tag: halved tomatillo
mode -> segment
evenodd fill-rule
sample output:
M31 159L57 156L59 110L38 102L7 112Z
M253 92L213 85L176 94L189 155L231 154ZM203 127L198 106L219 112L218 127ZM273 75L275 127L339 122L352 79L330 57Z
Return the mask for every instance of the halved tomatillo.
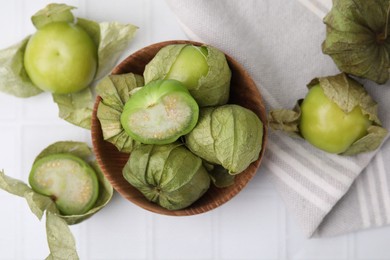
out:
M132 95L125 105L121 118L121 123L126 132L135 140L145 144L167 144L176 141L179 137L188 133L194 128L198 120L199 112L199 108L197 103L183 84L176 80L158 80L149 83Z
M99 186L97 177L95 172L89 164L74 155L63 153L46 156L36 161L33 166L29 176L29 182L33 190L43 195L49 196L53 199L61 213L65 215L79 215L85 213L93 207L97 199L99 191Z

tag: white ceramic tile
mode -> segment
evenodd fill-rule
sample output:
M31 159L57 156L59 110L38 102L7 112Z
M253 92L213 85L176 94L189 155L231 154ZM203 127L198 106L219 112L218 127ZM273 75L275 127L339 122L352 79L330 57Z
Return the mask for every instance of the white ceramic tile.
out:
M18 142L17 141L19 137L18 127L8 126L0 126L1 130L0 135L0 148L1 146L0 155L0 170L4 170L6 174L10 176L15 178L19 177L19 175L16 163L19 154L18 145L17 147Z
M109 259L113 260L128 259L135 259L139 260L146 259L148 241L146 232L148 225L147 212L132 204L126 200L120 197L116 194L110 204L87 221L79 225L87 225L88 239L88 259L101 260Z
M219 213L219 222L218 226L219 238L219 254L222 259L278 259L279 255L278 240L279 242L279 213L278 204L274 204L275 196L259 191L247 189L243 191L225 205L220 208Z
M0 93L0 120L5 120L16 119L16 118L20 104L20 99L10 95L2 93Z
M212 213L206 213L204 214L187 217L178 217L157 215L154 217L155 221L154 236L154 256L159 259L176 259L180 260L211 259L213 255Z
M54 102L51 93L45 92L36 96L28 98L29 99L24 100L23 105L23 113L24 119L29 121L33 120L37 123L39 123L38 119L47 119L51 122L61 121L58 117L58 105Z
M22 259L44 259L48 256L49 252L46 236L45 217L40 222L38 219L30 210L27 203L23 203L21 208L22 220L21 218L22 231L17 235L21 236L22 241L20 246L20 250L22 254Z
M5 0L1 0L0 3L1 6L0 11L0 30L2 37L0 37L0 49L8 47L14 44L21 39L20 20L20 14L18 10L20 7L20 0L10 2Z
M105 1L83 0L85 2L86 14L88 18L100 22L104 22L117 21L123 23L131 23L136 25L142 23L143 23L144 17L143 18L144 11L143 9L145 0L133 0L131 1L125 0Z
M20 216L19 211L20 201L21 199L8 193L4 191L0 190L1 219L0 224L0 248L1 252L0 257L1 260L16 259L20 240L20 233L19 218Z
M390 226L386 227L360 232L355 235L356 240L355 241L356 245L355 249L356 253L356 258L363 260L386 260L390 259Z

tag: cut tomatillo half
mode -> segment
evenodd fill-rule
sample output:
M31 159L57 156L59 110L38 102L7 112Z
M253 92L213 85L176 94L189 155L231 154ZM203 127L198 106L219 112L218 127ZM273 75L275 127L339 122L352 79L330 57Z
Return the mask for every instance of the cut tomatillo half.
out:
M99 186L97 177L95 172L89 164L77 157L70 154L62 153L60 154L54 154L46 156L36 161L33 166L29 176L29 182L33 190L41 194L52 198L60 212L65 215L77 215L84 214L93 207L97 199L99 191Z
M194 128L198 120L199 112L199 108L197 103L183 84L176 80L158 80L149 83L132 95L125 105L121 118L121 123L126 132L135 140L145 144L167 144L176 141L179 137L188 133Z

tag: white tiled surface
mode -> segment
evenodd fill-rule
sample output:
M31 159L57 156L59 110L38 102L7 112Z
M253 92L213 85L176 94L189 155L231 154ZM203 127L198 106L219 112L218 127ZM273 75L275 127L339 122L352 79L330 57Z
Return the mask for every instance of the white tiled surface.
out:
M266 172L261 170L245 190L228 203L209 213L191 217L170 217L157 215L141 209L131 204L116 194L110 204L98 214L84 223L70 227L77 241L78 251L81 259L179 259L292 259L317 260L350 259L381 260L390 259L390 227L350 234L333 238L308 240L304 238L293 217L286 212L285 207L266 176ZM77 140L91 143L89 132L72 126L57 118L57 109L49 95L45 94L27 99L19 99L0 93L0 167L9 175L26 181L34 157L47 145L60 140ZM81 16L99 21L111 21L130 22L140 27L135 39L123 57L146 45L160 41L174 39L187 39L177 22L163 0L80 0L63 1L78 7L77 14ZM23 259L44 259L48 252L44 222L39 222L30 212L25 202L0 190L0 260ZM36 0L0 0L0 50L22 39L22 37L34 31L29 19L34 12L46 5L50 1Z

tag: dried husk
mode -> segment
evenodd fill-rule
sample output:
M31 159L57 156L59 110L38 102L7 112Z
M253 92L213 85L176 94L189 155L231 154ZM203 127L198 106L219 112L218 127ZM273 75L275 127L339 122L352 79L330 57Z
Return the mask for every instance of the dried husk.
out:
M134 90L142 86L144 82L143 77L132 73L126 73L128 74L112 75L107 76L100 81L96 88L97 93L102 99L97 110L97 116L100 122L104 140L105 140L115 145L120 152L130 153L132 150L138 143L131 138L125 131L122 126L120 120L124 105L125 105Z
M201 108L198 123L195 127L189 134L185 136L185 144L192 152L209 163L219 165L228 170L229 174L233 175L238 174L248 167L250 163L258 159L259 154L262 147L263 126L257 115L250 110L237 105L230 104L225 106Z
M123 170L123 176L130 184L136 188L149 200L169 210L176 210L184 208L190 205L202 196L208 190L210 183L210 178L205 168L203 167L201 159L193 154L180 143L174 143L166 145L141 145L134 149L130 157Z
M369 79L381 84L385 83L389 78L390 60L389 56L390 46L389 32L390 32L389 24L390 0L375 0L371 1L363 0L333 0L333 7L324 19L326 26L326 38L322 45L322 49L325 54L329 54L340 70L349 74Z
M372 121L372 125L367 130L367 135L355 141L342 155L353 155L364 152L372 151L378 148L387 134L387 130L381 127L381 122L378 116L378 104L374 101L361 84L349 77L344 73L333 76L315 78L307 85L308 89L317 85L318 85L323 89L325 96L338 105L338 107L346 113L350 112L357 106L359 106L363 114L367 116L370 121ZM293 110L282 109L278 110L271 110L269 114L269 126L275 130L280 130L291 136L303 138L300 132L299 127L301 112L300 106L302 99L297 101L297 103Z

